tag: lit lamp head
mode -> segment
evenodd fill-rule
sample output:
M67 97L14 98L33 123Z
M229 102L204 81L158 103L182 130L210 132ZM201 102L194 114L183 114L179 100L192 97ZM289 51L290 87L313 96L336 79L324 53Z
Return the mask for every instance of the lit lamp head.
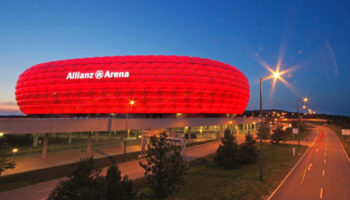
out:
M273 77L276 79L280 77L280 73L278 72L273 72Z
M231 121L229 121L229 124L232 125L234 123Z
M135 103L135 101L134 100L130 100L129 103L132 107Z
M0 132L0 138L5 135L4 134L3 132Z
M306 109L306 106L304 105L301 107L304 109Z
M17 153L18 152L18 148L13 148L12 151L13 153Z
M306 98L303 98L304 103L305 102L308 102L308 98L304 97Z

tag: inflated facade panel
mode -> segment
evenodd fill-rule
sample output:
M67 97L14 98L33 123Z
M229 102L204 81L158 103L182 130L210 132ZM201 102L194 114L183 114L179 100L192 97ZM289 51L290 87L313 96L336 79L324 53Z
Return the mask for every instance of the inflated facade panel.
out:
M36 65L28 69L19 76L16 88L16 98L21 111L26 114L82 114L105 113L127 113L151 113L226 113L241 114L245 109L249 100L249 84L247 78L238 70L234 67L224 63L212 60L185 56L115 56L111 57L103 57L74 59L51 62ZM130 107L129 100L135 100L135 105Z

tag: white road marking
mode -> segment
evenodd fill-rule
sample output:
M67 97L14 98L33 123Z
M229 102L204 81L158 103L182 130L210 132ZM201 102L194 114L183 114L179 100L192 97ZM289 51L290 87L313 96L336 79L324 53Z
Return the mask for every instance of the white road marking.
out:
M308 171L310 171L312 166L312 164L309 164Z
M326 175L325 174L325 170L322 171L322 176Z
M323 188L321 188L320 191L320 199L322 199L323 195Z
M324 159L324 164L326 164L326 159Z
M350 161L350 159L343 146L339 139L338 135L336 138L337 138L338 142L342 149L348 161L349 163Z

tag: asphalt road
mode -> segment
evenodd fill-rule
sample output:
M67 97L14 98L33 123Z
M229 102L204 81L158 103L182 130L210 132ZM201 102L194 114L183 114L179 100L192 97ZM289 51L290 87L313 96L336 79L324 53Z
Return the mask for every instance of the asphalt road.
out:
M320 126L315 126L318 130L319 134L314 144L294 170L273 196L271 199L276 200L302 200L325 199L350 200L350 163L335 133L330 129Z
M17 189L2 193L0 193L0 200L43 200L47 198L50 192L55 186L59 181L61 179L57 179L49 181ZM197 145L187 148L186 153L186 159L191 160L205 156L214 153L218 147L220 143L219 141L212 142L200 145ZM138 159L127 162L118 164L118 168L119 167L123 175L127 174L130 179L136 179L144 176L144 170L139 165L139 161L144 162L146 159ZM106 168L102 172L104 175L106 172Z

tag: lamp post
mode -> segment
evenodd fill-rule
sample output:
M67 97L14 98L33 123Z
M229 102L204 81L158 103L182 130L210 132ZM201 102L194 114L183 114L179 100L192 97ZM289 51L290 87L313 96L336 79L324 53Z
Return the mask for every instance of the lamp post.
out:
M262 124L263 124L262 119L263 115L262 106L262 81L272 78L277 79L280 77L280 73L277 71L275 72L272 73L272 74L262 78L260 78L260 117L260 126L259 131L260 143L260 147L259 164L259 170L260 168L259 175L259 180L262 181L263 179L263 161L262 144Z
M12 164L13 168L15 164L14 165L15 161L15 156L18 151L18 148L13 148L12 151L13 155Z
M126 118L125 131L124 137L123 139L123 143L124 155L126 155L126 138L128 131L128 122L129 114L129 110L135 103L135 101L134 100L130 100L127 106Z
M300 103L303 102L305 103L308 102L308 98L304 97L306 98L302 98L302 99L297 101L297 105L298 119L298 147L300 147ZM303 109L307 108L305 107L307 106L303 105Z

